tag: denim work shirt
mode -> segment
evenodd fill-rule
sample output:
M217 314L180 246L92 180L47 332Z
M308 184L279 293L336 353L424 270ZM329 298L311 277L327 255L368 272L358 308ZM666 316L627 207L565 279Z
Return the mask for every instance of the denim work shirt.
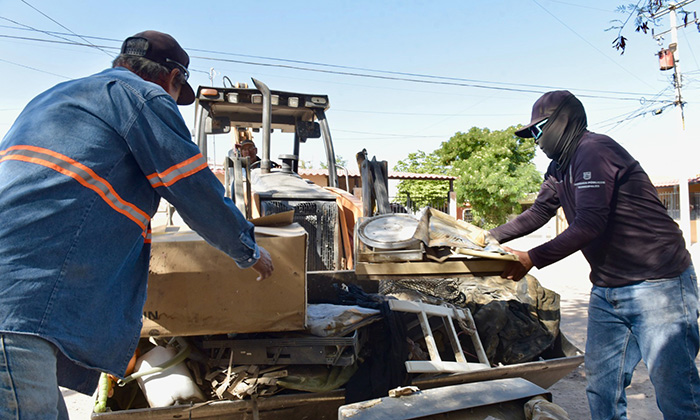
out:
M145 81L125 68L113 68L85 78L62 83L39 95L28 104L0 144L0 316L0 332L31 334L47 339L59 348L58 384L89 394L96 386L100 370L122 377L139 340L150 256L150 220L157 210L161 196L173 204L188 225L210 243L232 257L240 268L252 267L260 256L254 237L254 228L224 194L224 190L195 144L174 100L158 85Z

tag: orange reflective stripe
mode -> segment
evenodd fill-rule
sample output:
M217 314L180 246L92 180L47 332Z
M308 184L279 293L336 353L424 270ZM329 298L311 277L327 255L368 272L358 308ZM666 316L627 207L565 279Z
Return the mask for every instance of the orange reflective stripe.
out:
M170 186L182 179L200 171L208 166L206 160L200 152L198 154L184 161L173 166L162 172L156 172L147 176L147 178L153 188Z
M0 161L13 160L37 164L49 168L74 179L84 186L96 192L108 205L134 222L145 231L150 220L150 216L133 204L126 201L119 196L109 182L99 176L90 168L68 157L44 148L32 146L13 146L0 152Z
M58 153L51 150L34 146L12 146L6 150L12 150L21 149L34 151L38 153L47 154L56 158L64 161L88 173L90 178L104 185L114 196L120 203L132 209L150 221L150 216L136 206L122 199L110 183L96 173L90 168L64 155Z

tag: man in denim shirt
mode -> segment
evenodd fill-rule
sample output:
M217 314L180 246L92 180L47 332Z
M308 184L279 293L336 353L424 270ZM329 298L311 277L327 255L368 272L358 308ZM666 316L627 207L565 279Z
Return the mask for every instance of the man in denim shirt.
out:
M161 196L174 205L186 222L206 240L230 256L242 268L252 267L263 280L271 275L273 268L269 253L256 245L253 227L224 195L224 190L191 138L176 104L191 105L195 94L187 82L189 57L170 35L148 30L125 40L112 68L91 76L60 84L36 97L28 104L0 144L0 332L0 419L69 418L58 385L89 394L93 393L101 370L122 377L139 339L150 252L150 221L157 209Z
M699 348L697 278L681 232L660 201L653 185L639 163L621 146L610 137L588 131L586 115L582 103L569 91L553 91L545 94L533 105L531 123L514 134L533 139L552 161L534 205L510 222L490 231L498 241L504 242L533 232L555 216L558 208L563 208L569 227L552 240L525 252L512 251L520 258L504 270L503 277L519 281L533 266L543 268L581 249L590 265L592 286L589 304L585 364L588 398L592 419L627 419L626 387L630 385L634 368L643 359L655 388L658 406L666 419L700 419L700 379L695 363Z

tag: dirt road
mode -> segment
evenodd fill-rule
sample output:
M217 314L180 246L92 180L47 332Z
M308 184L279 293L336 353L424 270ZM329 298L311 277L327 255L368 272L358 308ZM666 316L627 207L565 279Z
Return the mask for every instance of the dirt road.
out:
M562 318L561 329L570 341L581 349L585 349L586 336L588 296L590 291L589 267L582 254L578 252L562 261L541 270L534 269L530 272L547 288L561 295L561 314ZM586 380L583 365L548 389L553 395L553 401L568 412L571 420L590 420L590 412L585 393ZM628 416L630 420L640 419L644 420L661 419L662 415L656 404L654 389L649 379L646 366L641 362L634 373L632 383L626 391L628 402ZM542 243L549 239L545 233L536 232L528 237L513 241L507 245L514 249L525 250ZM690 249L694 261L700 261L700 244L694 244ZM700 357L695 362L700 366Z

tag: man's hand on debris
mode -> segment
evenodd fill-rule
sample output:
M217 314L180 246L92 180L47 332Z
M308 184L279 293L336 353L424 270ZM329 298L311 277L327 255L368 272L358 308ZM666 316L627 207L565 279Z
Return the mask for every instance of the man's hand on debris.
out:
M274 269L271 257L268 251L261 247L260 248L260 257L256 263L251 267L260 274L255 280L260 281L270 277Z
M502 278L510 279L516 282L526 275L533 266L533 264L529 256L528 252L518 251L504 246L505 250L517 256L519 261L514 261L509 263L501 275Z

